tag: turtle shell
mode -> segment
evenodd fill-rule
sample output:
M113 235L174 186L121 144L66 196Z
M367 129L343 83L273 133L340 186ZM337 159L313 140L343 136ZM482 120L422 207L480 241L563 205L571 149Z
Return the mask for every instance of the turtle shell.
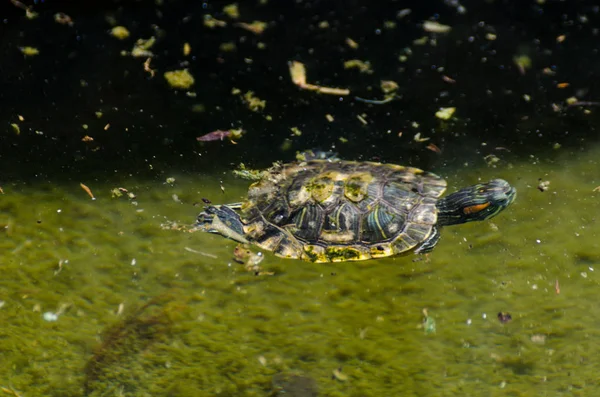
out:
M264 173L262 179L250 186L247 199L242 205L241 216L247 238L265 250L269 250L282 257L303 259L314 262L361 260L395 255L414 250L430 235L437 220L436 202L446 189L446 181L436 175L416 168L369 162L313 160L306 162L275 165Z

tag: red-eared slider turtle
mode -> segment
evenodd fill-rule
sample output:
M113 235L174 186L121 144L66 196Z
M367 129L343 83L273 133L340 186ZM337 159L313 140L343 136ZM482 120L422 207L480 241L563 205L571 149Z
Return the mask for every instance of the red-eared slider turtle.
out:
M217 233L240 242L254 244L281 257L307 260L313 262L334 262L386 257L410 252L425 253L432 250L440 238L440 227L488 219L498 214L513 202L517 191L506 181L497 179L467 187L440 199L446 188L446 181L437 175L414 168L391 164L318 159L276 165L258 175L257 181L250 186L247 199L241 203L226 205L208 206L198 217L197 229Z

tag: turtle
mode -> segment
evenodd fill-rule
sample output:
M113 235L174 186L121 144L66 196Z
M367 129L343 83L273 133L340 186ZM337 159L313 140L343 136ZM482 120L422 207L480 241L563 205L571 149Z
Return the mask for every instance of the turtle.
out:
M223 205L209 205L198 215L195 229L219 234L241 243L253 244L280 257L298 259L319 263L367 260L411 253L423 254L431 252L439 241L441 227L489 219L500 213L516 199L516 189L503 179L495 179L463 188L441 198L447 187L447 181L436 174L412 167L386 163L344 160L311 156L291 163L276 163L270 168L255 175L256 181L249 187L247 197L243 202Z

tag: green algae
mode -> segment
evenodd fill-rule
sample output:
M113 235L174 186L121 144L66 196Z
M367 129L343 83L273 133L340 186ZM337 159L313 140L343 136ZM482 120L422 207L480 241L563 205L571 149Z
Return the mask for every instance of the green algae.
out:
M480 180L502 177L514 184L520 193L515 204L492 221L445 228L440 243L426 261L412 256L351 263L316 264L281 259L269 254L260 265L275 276L255 276L231 259L236 244L211 234L185 232L201 208L193 205L205 196L215 202L236 202L246 193L244 181L224 179L225 193L221 192L219 178L174 175L177 183L172 186L159 181L117 181L103 185L87 183L98 199L92 202L76 182L71 185L36 185L4 184L0 204L0 219L4 235L0 242L3 279L0 338L0 386L10 387L25 395L72 396L90 395L99 396L264 396L273 393L273 377L280 373L302 373L316 381L321 396L454 396L594 394L597 376L593 364L600 353L596 269L600 263L597 223L600 203L597 151L561 156L545 163L533 159L507 167L435 171L447 177L451 191ZM111 189L120 184L134 187L137 199L111 198ZM435 317L436 333L423 333L423 308ZM127 322L131 327L112 345L106 345L107 335ZM109 358L93 372L84 371L103 348ZM43 321L42 313L67 306L56 322ZM495 316L499 311L511 313L513 321L502 325ZM546 193L536 190L539 177L551 182ZM347 382L332 379L332 372L342 366ZM161 301L146 311L135 310L154 299ZM158 323L145 334L143 324ZM186 248L212 255L206 257ZM89 373L98 375L90 383Z

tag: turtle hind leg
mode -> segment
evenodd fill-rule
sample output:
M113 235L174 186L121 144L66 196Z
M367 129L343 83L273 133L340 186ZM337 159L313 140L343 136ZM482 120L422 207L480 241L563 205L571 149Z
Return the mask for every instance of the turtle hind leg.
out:
M208 206L198 216L196 225L196 229L207 232L219 234L227 238L243 243L248 243L248 240L244 236L243 224L239 216L232 208L238 208L235 204L234 205Z
M438 242L441 236L439 229L440 228L434 227L431 233L427 239L415 250L415 253L422 254L426 254L432 251L435 246Z

